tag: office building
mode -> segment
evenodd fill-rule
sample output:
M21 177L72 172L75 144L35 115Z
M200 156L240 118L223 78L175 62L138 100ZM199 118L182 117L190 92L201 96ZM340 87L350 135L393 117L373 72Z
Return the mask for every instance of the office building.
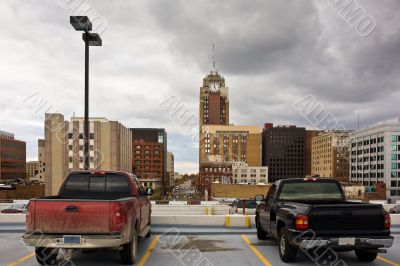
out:
M45 181L45 167L46 169L45 162L45 140L43 139L39 139L38 142L38 155L39 167L39 171L35 179L41 183L44 183Z
M171 191L171 188L174 182L174 154L171 152L167 152L167 172L168 184L169 188L168 191Z
M295 125L279 126L274 127L272 123L265 123L262 134L262 165L268 167L269 181L272 182L282 179L293 178L305 178L305 128L296 127Z
M37 161L28 161L26 164L26 175L27 179L32 180L34 180L39 171L39 162Z
M139 179L143 186L155 189L160 187L164 194L168 186L167 173L167 134L164 128L131 128L132 136L132 171Z
M2 131L0 131L0 182L8 181L12 181L19 178L26 178L26 144L24 141L16 140L14 134Z
M329 132L323 132L312 138L312 176L329 177L342 182L349 182L349 135L350 131L331 131Z
M32 181L36 181L40 183L45 183L45 140L43 139L39 139L38 142L38 167L36 175L33 177L29 179Z
M261 128L257 126L236 126L232 125L228 126L222 125L203 125L201 129L200 136L200 185L204 186L207 180L224 179L232 176L232 171L231 164L234 162L244 162L251 166L261 166Z
M66 174L72 170L84 170L84 156L83 152L84 141L83 137L84 127L84 118L78 117L72 117L69 121L65 121L63 115L54 113L52 114L46 114L45 125L45 141L44 145L45 161L43 165L45 167L46 195L53 195L57 194L60 187ZM89 141L90 149L89 151L90 169L97 170L109 170L131 172L132 168L132 132L117 121L110 121L105 118L96 118L94 117L89 119Z
M367 128L355 131L350 133L350 181L361 184L365 186L371 187L377 184L386 184L386 193L387 199L395 201L400 199L400 121L396 122L386 122Z
M305 163L304 168L304 172L305 176L311 176L312 172L312 139L320 133L323 131L313 130L306 130L305 133L304 147L305 151L304 161Z
M249 166L247 163L243 162L234 162L232 165L232 173L233 183L236 184L251 184L253 185L261 183L265 184L268 183L268 167L262 166Z

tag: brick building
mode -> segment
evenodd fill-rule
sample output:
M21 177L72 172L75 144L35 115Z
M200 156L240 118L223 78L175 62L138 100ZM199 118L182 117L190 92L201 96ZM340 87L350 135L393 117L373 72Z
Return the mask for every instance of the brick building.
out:
M14 138L14 134L2 131L0 131L0 181L11 181L20 178L26 178L26 143L23 141L17 140Z
M141 183L146 187L157 188L161 188L164 194L169 185L169 181L167 177L167 134L165 129L153 128L131 128L132 136L132 173L136 175Z

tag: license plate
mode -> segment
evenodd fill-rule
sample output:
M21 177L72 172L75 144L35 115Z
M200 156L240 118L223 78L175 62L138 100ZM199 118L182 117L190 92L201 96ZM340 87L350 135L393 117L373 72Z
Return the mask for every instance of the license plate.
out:
M63 235L63 240L64 244L79 244L77 245L81 244L81 236L69 235L65 235L64 237Z
M355 245L355 238L339 238L339 246L351 246Z

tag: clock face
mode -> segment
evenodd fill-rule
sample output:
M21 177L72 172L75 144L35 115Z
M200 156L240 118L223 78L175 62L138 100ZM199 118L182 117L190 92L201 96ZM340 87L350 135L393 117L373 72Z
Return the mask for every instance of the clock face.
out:
M220 84L216 82L211 82L209 86L210 91L216 93L214 92L218 92L220 89Z

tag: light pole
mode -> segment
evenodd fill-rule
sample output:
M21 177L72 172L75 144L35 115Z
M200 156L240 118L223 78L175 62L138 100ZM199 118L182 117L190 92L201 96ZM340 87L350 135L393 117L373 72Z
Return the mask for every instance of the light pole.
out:
M92 24L87 16L70 16L70 22L74 29L78 31L84 31L82 37L85 43L85 103L84 126L84 169L89 170L90 166L89 157L90 159L89 152L89 46L102 46L102 40L98 33L89 33L92 29Z

